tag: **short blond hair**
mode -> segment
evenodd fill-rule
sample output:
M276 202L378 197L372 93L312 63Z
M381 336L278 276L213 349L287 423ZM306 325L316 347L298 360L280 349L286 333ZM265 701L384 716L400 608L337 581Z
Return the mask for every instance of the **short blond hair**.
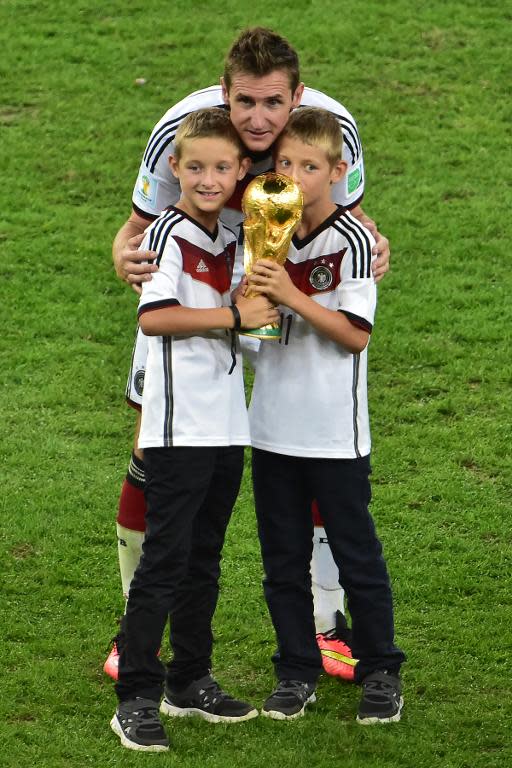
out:
M322 149L325 153L331 168L342 159L343 135L341 126L336 117L330 112L322 108L306 107L299 107L291 113L287 124L278 139L278 147L281 140L287 136L298 140L306 144Z
M201 109L187 115L180 125L176 134L174 142L174 157L178 162L181 157L184 141L189 139L206 138L221 138L230 143L238 150L240 160L247 155L247 151L231 121L228 109L216 108Z

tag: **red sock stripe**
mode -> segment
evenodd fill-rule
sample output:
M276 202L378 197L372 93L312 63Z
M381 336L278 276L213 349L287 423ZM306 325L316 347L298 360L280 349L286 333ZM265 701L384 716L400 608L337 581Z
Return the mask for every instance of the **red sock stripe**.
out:
M136 487L125 478L121 491L118 514L116 519L119 524L128 529L143 532L145 531L145 517L146 507L143 489Z
M315 527L323 527L324 523L319 510L316 500L312 501L312 509L313 523Z

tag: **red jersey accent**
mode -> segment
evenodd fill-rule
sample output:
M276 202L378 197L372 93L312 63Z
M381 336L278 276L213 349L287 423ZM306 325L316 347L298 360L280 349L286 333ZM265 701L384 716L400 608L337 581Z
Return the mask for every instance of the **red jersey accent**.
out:
M219 254L215 255L191 243L178 235L174 235L174 239L180 248L183 262L183 272L189 274L193 279L207 284L222 294L229 290L231 284L236 248L236 243L230 243L224 251Z
M285 268L296 287L308 296L334 291L341 281L340 266L344 255L347 249L343 248L339 252L320 257L314 260L309 260L298 263L293 263L287 259L285 263Z
M232 196L225 205L224 207L230 209L236 210L241 212L242 208L241 204L243 195L248 185L255 177L254 175L248 174L241 180L237 182L234 192Z

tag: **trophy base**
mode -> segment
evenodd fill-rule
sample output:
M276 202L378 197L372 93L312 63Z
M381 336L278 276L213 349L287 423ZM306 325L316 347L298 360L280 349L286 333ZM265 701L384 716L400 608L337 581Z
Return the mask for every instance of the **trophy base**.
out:
M262 340L275 340L279 341L281 338L281 329L280 325L269 324L260 328L254 329L245 329L238 332L241 335Z

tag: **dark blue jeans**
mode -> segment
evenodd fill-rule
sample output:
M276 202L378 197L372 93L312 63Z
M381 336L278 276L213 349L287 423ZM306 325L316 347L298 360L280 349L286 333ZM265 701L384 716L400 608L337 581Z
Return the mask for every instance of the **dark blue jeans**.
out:
M406 656L395 646L392 597L388 574L381 547L368 507L371 497L369 456L353 459L323 459L294 457L253 449L253 484L264 570L264 592L277 637L278 650L273 659L278 679L295 679L315 683L321 670L321 658L316 641L312 599L310 566L313 530L311 507L312 499L317 500L335 562L339 569L339 580L346 593L352 621L354 657L360 659L356 669L356 682L360 682L369 672L385 669L396 674Z
M239 489L243 467L243 446L202 448L151 448L143 450L146 481L145 495L147 503L146 530L142 557L131 585L127 607L119 639L120 658L119 675L116 692L121 701L140 696L159 701L162 695L165 675L170 688L180 689L207 674L210 670L213 639L211 624L218 598L221 554L226 530ZM158 655L166 622L169 617L173 657L166 674Z

